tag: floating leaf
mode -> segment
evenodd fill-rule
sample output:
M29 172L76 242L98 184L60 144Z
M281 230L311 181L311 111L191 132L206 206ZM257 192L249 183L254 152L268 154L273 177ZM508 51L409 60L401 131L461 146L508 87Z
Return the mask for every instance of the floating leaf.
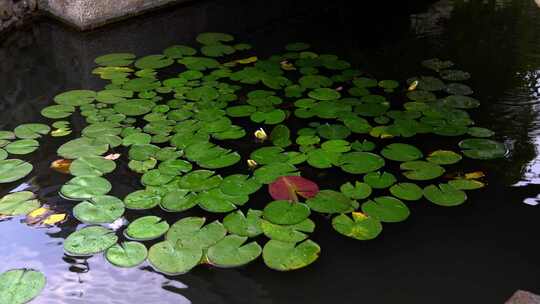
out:
M417 160L423 156L422 152L417 148L411 145L407 144L398 143L394 143L389 145L382 149L381 154L384 157L391 160L403 162Z
M308 218L297 224L289 225L278 225L262 219L261 226L263 231L266 236L271 239L285 242L296 243L305 240L309 236L305 233L312 233L315 228L315 223Z
M73 209L73 215L80 221L87 224L97 224L112 223L124 214L124 203L119 199L113 196L102 195L94 197L90 200L84 201L76 205Z
M202 258L203 254L203 250L199 248L192 248L184 246L183 244L179 242L164 241L155 244L151 247L148 253L148 260L154 268L161 272L168 275L179 275L188 272L193 268L198 265Z
M65 213L61 213L57 214L52 214L45 218L42 223L45 225L55 225L62 222L66 220L67 216Z
M40 207L40 202L36 199L33 198L35 197L34 193L27 191L23 191L19 192L11 193L6 195L0 199L0 215L6 215L10 216L25 215L36 209Z
M79 176L70 180L65 184L61 187L60 191L62 195L69 199L79 200L90 199L108 193L112 187L110 183L105 179L101 177L95 176Z
M62 157L68 159L74 159L87 156L96 156L104 154L108 149L108 145L98 143L93 139L83 137L72 140L60 146L56 153Z
M161 197L155 193L148 190L138 190L133 192L132 192L125 197L124 200L125 207L128 209L139 210L151 209L159 204L161 200Z
M382 231L382 226L380 221L372 217L369 217L359 212L352 212L352 219L348 216L344 214L340 214L332 219L332 225L336 231L343 235L359 240L370 240L376 238Z
M261 183L268 184L274 181L281 176L286 176L299 175L295 166L287 163L270 163L272 164L265 165L255 170L254 175L255 179Z
M47 134L50 132L50 127L44 124L34 123L30 123L28 124L22 124L16 127L14 130L15 135L19 138L24 139L35 139Z
M124 232L125 236L129 238L134 240L141 241L152 240L158 238L166 233L169 228L169 224L161 218L156 216L144 216L137 219L130 223Z
M139 242L133 241L123 242L115 245L107 249L105 255L106 259L112 264L116 266L121 267L129 268L138 266L146 260L148 253L145 245Z
M398 183L389 188L391 194L400 199L405 200L413 201L421 199L423 195L422 188L421 189L417 184L402 182L404 183Z
M475 180L467 179L457 179L455 180L449 180L448 184L459 190L474 190L479 189L484 187L485 185L483 182Z
M290 135L290 131L288 127L284 125L276 125L272 130L270 135L270 139L274 145L279 147L284 148L290 145L291 145ZM258 131L257 130L255 134L258 139L265 140L256 135Z
M69 168L70 173L75 176L101 176L108 173L112 172L117 167L114 161L106 159L102 157L96 156L87 156L79 158L72 162Z
M429 156L425 159L430 162L441 165L447 165L454 164L458 162L462 159L461 155L458 154L452 151L444 150L438 150L429 154Z
M388 222L390 223L403 221L409 216L410 212L407 206L402 202L398 199L388 196L384 196L380 197L377 197L362 204L361 208L364 213L371 217L383 222Z
M253 178L249 178L249 176L240 174L229 175L229 176L225 177L221 183L220 188L223 193L230 195L248 195L253 193L257 191L262 185L260 182Z
M406 172L402 172L408 179L415 180L427 180L434 179L440 176L445 172L444 168L436 164L424 161L411 161L409 162L405 162L400 165L400 168Z
M352 183L348 182L342 185L341 184L340 190L345 196L351 199L364 199L370 196L372 192L372 190L371 186L365 183L362 183L357 181L354 185Z
M113 53L104 55L98 57L94 60L96 64L103 66L119 67L123 66L127 66L131 64L135 58L136 57L134 54L130 53Z
M64 249L69 255L80 256L86 256L95 254L104 251L115 244L117 242L118 238L112 230L99 226L88 226L72 233L68 236L64 242Z
M204 226L205 218L193 217L185 217L173 224L166 235L166 240L176 244L180 244L184 247L201 249L207 249L215 244L225 237L226 233L225 227L217 221L211 223Z
M26 269L13 269L0 274L0 303L11 304L23 304L29 302L40 294L46 284L46 278L42 273L34 270Z
M384 159L377 155L372 153L366 152L350 152L342 155L340 159L340 165L343 171L353 174L362 174L370 172L375 171L383 167L385 163Z
M54 99L55 102L62 105L75 106L79 106L92 103L96 97L96 92L89 90L72 90L60 94L55 96Z
M378 172L372 172L368 173L363 177L363 181L370 186L375 189L384 189L389 187L395 183L397 181L394 175L388 172L381 172L383 173L376 171Z
M311 210L321 213L343 213L350 212L354 210L358 207L358 204L340 192L335 191L331 190L321 190L316 196L307 200L307 204Z
M4 148L7 152L11 154L18 155L28 154L33 152L38 149L39 145L39 142L35 140L31 139L24 139L20 140L14 141L5 146Z
M51 106L45 107L45 108L41 110L41 115L47 118L56 119L65 118L71 116L74 111L75 111L75 107L70 105L53 105Z
M281 176L269 185L269 192L274 200L281 200L298 201L298 196L300 196L307 199L315 196L319 192L319 188L317 184L307 179L300 176Z
M477 159L491 159L504 157L506 155L507 151L506 147L501 143L488 139L466 139L459 142L459 147L461 148L464 155L470 158Z
M169 58L164 55L148 55L137 60L134 65L138 68L141 69L158 69L166 67L171 65L175 62L170 58Z
M208 249L206 256L210 264L219 267L227 268L245 265L259 257L262 252L262 248L254 241L244 245L248 237L244 237L235 235L230 235L225 237L217 243Z
M271 240L266 243L263 249L263 258L266 265L274 270L283 271L290 271L305 267L314 262L319 256L321 250L318 244L310 240L307 240L299 244Z
M249 209L245 217L242 211L238 210L229 214L223 219L223 223L228 232L234 234L241 236L250 237L256 237L262 233L261 221L262 211Z
M276 200L266 205L263 211L263 217L267 220L275 224L284 225L291 225L299 223L306 219L310 214L310 208L305 204L296 202L292 202L283 200Z
M0 161L0 183L7 183L15 181L20 179L26 176L33 170L33 166L29 163L18 159L5 159Z
M456 206L461 204L466 201L467 197L464 191L456 189L455 187L449 184L439 184L439 186L431 185L427 186L424 190L424 196L430 201L438 205L443 206Z

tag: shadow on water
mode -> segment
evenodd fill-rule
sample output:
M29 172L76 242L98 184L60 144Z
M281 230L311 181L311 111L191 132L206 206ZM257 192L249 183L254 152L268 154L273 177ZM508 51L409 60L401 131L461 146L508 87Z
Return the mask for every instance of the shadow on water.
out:
M358 242L336 235L327 221L319 221L314 237L323 249L321 260L306 269L291 273L279 273L269 270L260 261L241 269L225 270L200 267L183 276L167 277L155 272L147 264L134 269L114 268L100 255L82 259L63 255L62 242L78 225L73 219L58 228L40 229L27 227L17 218L0 221L0 272L17 267L32 267L42 270L48 277L47 289L32 303L263 303L501 303L518 288L540 293L540 268L538 235L540 210L521 202L539 194L540 154L540 10L532 0L498 1L399 1L397 5L371 3L351 5L348 1L230 1L204 1L163 11L91 32L79 33L44 19L5 38L0 44L0 126L8 130L21 123L42 120L38 110L51 103L53 96L67 89L102 87L103 83L91 74L94 58L104 53L126 51L142 55L158 52L173 44L191 44L198 33L206 31L229 32L257 47L257 54L263 57L279 50L286 42L308 41L321 53L336 53L377 77L403 80L420 73L418 62L431 57L449 58L473 75L472 86L483 105L472 114L479 125L491 128L512 149L507 159L493 162L466 162L467 169L487 171L490 187L472 194L467 204L450 210L422 202L411 206L413 216L404 223L387 225L381 238L368 242ZM54 208L69 211L72 205L55 195L67 178L48 169L57 148L65 139L56 139L42 144L40 151L27 158L35 165L37 174L27 182L38 188L40 198ZM130 178L120 174L114 190L122 194L136 186ZM8 185L0 189L4 194L18 185ZM74 126L76 132L84 126L80 120Z

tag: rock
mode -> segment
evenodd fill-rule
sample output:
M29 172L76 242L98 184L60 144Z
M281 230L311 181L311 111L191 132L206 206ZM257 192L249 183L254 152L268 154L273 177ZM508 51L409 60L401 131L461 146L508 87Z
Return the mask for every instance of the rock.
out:
M540 296L527 291L519 290L514 293L510 299L505 302L505 304L540 304Z
M13 2L10 0L0 0L0 19L5 20L10 19L13 14Z

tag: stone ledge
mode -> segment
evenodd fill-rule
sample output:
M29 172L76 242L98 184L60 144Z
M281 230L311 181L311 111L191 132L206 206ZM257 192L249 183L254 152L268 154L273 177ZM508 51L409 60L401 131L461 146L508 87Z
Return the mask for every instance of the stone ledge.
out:
M49 14L63 22L67 23L81 30L86 30L91 29L113 22L168 5L190 1L191 0L38 0L38 6L41 11Z

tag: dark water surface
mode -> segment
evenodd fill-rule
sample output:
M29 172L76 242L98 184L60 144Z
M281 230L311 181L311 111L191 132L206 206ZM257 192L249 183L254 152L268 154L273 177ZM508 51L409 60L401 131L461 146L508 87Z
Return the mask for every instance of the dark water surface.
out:
M464 161L464 170L485 170L489 187L470 193L467 204L449 209L422 202L410 204L412 215L405 223L385 225L380 237L370 242L358 242L336 234L328 222L320 221L313 237L322 247L322 257L311 266L297 272L279 273L268 269L260 260L241 269L225 270L199 266L188 274L176 277L164 277L145 264L135 269L120 269L111 265L100 255L85 259L74 259L63 255L62 241L76 228L77 220L71 220L57 228L41 229L28 227L18 218L0 220L0 272L19 267L33 267L44 272L48 280L47 288L33 303L193 303L200 304L334 303L502 303L518 288L540 293L540 206L533 206L540 191L540 8L531 0L411 1L393 6L392 2L351 6L350 1L247 1L202 1L193 5L171 9L88 33L74 32L52 21L42 20L28 28L9 35L0 42L0 129L10 129L22 123L40 121L39 109L52 103L52 97L65 90L82 88L97 89L104 84L91 74L94 57L106 53L127 51L142 55L156 53L173 44L192 44L197 33L208 31L232 32L239 40L253 43L260 58L278 51L285 43L298 40L309 42L319 53L335 53L376 77L403 80L420 72L419 61L433 57L448 58L473 75L471 85L483 105L471 113L479 125L493 129L511 150L506 159L486 162ZM25 184L39 194L40 199L59 211L69 210L73 204L59 198L56 193L67 178L48 169L50 162L56 159L56 147L67 139L61 138L46 142L28 158L36 168ZM114 182L115 195L132 191L136 181L119 173ZM0 187L2 195L20 184Z

